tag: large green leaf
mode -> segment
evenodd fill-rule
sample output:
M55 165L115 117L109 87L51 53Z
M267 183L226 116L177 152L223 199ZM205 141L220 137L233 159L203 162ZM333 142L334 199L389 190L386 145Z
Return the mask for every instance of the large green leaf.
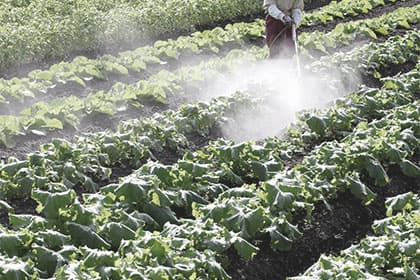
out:
M362 200L365 204L369 204L370 203L376 198L376 194L370 190L370 189L357 178L347 178L350 183L350 190L353 195Z
M13 214L9 214L9 220L10 224L13 228L17 230L25 228L27 228L33 231L36 231L46 229L48 225L48 223L46 219L40 216L31 215L19 214L20 215Z
M33 249L33 253L35 257L35 260L37 264L37 268L41 270L45 275L43 276L52 276L56 269L58 267L64 264L65 262L64 258L59 254L47 248L40 246L34 246Z
M121 245L120 244L123 239L126 240L133 239L135 236L135 231L134 231L128 227L123 224L112 222L111 222L107 224L100 230L103 234L109 241L113 248L117 248Z
M173 223L177 225L178 221L172 210L168 207L159 207L153 204L149 203L145 203L143 207L145 213L149 214L157 223L161 226L167 222Z
M73 190L69 190L62 192L53 193L45 191L34 189L32 192L32 198L39 203L38 204L37 211L43 213L47 219L57 219L60 215L59 210L67 207L72 204L75 200L76 194Z
M137 211L133 211L135 212L129 213L123 212L121 222L132 230L135 231L140 228L144 228L144 227L151 230L157 229L159 228L159 224L157 224L155 220L149 215L144 213L140 213Z
M150 183L145 181L145 180L140 179L130 178L124 182L115 190L115 194L118 198L128 202L142 202L147 200L148 198L147 193L151 185Z
M246 213L244 218L246 233L247 231L248 236L252 237L257 236L257 234L261 231L265 224L264 209L261 207L258 208L250 212Z
M115 266L115 263L117 259L117 257L115 253L111 251L101 250L94 249L84 248L84 253L85 251L86 256L83 261L84 265L88 267L98 268L104 266Z
M71 222L67 222L67 226L72 239L73 243L78 246L87 246L94 249L101 249L103 248L108 249L112 246L107 242L100 236L90 227Z
M274 185L275 184L269 183L263 184L266 192L266 196L267 200L270 205L279 209L280 210L290 210L293 202L295 199L294 195L292 193L286 192L281 191L279 187Z
M236 237L234 240L234 247L239 255L241 257L246 260L250 260L256 255L259 250L259 248L253 245L244 239L239 237Z
M22 168L24 168L28 166L28 162L26 161L17 161L15 162L14 162L2 165L0 169L0 173L4 173L3 172L9 177L11 177L14 175Z
M390 198L386 200L385 204L387 208L387 213L386 211L387 216L392 216L395 211L402 211L403 209L410 210L419 206L420 206L420 201L417 200L412 192L408 192L408 193L403 194Z
M58 129L62 130L63 128L63 123L59 120L54 118L52 119L46 119L48 118L44 119L45 123L42 127L44 128L51 129Z
M29 250L29 247L32 242L33 238L31 234L25 233L9 233L4 232L0 233L0 252L7 255L11 257L16 256L21 256Z
M384 169L380 163L380 162L373 158L368 158L365 163L365 167L368 172L370 177L374 179L375 179L375 184L379 186L383 186L390 182L389 178Z
M33 276L31 264L29 264L29 262L22 261L22 259L16 258L10 259L6 259L0 258L0 274L2 279L5 280L25 280L32 279L34 278L30 278Z
M179 161L178 164L181 169L185 170L194 177L200 177L204 175L209 172L209 165L205 164L201 164L185 161L181 160L183 161Z
M256 178L262 181L264 181L268 179L268 173L267 168L263 163L256 161L252 161L251 164L252 169L254 174Z
M219 263L215 261L208 261L207 263L209 274L212 280L213 279L223 280L227 280L231 279L231 278Z
M69 243L71 239L70 236L62 234L62 233L52 230L48 229L48 230L36 232L35 237L36 242L45 246L50 249L54 250L58 250L62 248L64 245Z
M316 116L311 116L310 118L306 120L306 122L309 128L316 133L321 136L324 136L326 131L326 123L323 119Z
M400 162L400 168L404 175L411 177L420 177L420 167L419 167L410 161L408 160L402 160L404 161Z
M290 250L293 242L293 240L292 240L280 232L278 230L276 227L271 227L267 229L270 235L271 239L271 246L276 250L282 251L286 251Z

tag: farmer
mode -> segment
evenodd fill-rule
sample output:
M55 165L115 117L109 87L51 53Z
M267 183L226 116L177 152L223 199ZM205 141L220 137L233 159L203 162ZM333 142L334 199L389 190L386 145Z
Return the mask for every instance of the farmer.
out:
M298 25L302 18L302 11L304 7L304 3L303 0L264 0L264 7L267 11L266 22L266 43L269 48L269 58L291 58L294 54L294 45L292 33L293 32L292 27L293 24Z

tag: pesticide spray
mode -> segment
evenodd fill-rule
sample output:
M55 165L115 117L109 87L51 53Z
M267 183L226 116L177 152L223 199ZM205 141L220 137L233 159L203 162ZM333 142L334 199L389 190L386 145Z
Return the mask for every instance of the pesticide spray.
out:
M264 101L259 110L245 110L234 116L235 122L226 124L222 129L223 136L228 139L237 141L258 140L268 137L275 136L279 136L290 123L296 120L296 113L304 109L319 108L325 107L330 102L343 95L343 91L328 91L328 86L315 74L308 74L300 69L301 61L296 61L297 56L292 59L286 59L268 60L245 64L231 72L225 74L223 78L218 79L211 82L204 91L204 96L208 99L218 96L233 94L238 91L250 93L262 98ZM337 79L333 73L328 73L331 78Z
M295 52L296 66L296 70L297 78L300 79L301 77L301 72L300 59L298 47L297 34L297 26L294 22L292 25L292 39L294 44Z

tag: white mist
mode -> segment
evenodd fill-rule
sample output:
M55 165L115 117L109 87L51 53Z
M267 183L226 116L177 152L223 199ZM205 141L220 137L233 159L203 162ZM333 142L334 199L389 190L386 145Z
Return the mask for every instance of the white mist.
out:
M289 60L266 60L244 65L239 68L208 84L204 91L203 95L206 100L218 96L224 96L232 94L237 91L244 91L256 94L265 100L259 110L245 110L234 116L235 122L226 124L222 129L223 135L225 138L237 141L257 140L272 136L278 135L292 122L296 119L296 113L304 109L319 108L325 107L329 103L344 94L344 90L330 89L328 82L313 74L303 73L298 78L296 67L296 60L293 59ZM330 77L336 81L336 75L331 73Z

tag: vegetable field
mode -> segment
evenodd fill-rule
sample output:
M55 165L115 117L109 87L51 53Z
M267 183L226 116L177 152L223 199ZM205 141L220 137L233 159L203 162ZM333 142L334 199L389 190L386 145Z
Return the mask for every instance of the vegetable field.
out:
M324 104L293 111L294 122L274 121L275 128L267 138L233 140L225 132L244 133L244 115L253 117L270 114L268 109L288 88L272 88L263 83L251 83L243 77L239 89L231 90L234 76L237 71L270 63L264 40L264 13L261 0L189 0L68 0L4 0L0 7L0 279L191 279L280 279L301 280L324 279L420 279L420 4L418 0L305 0L305 9L299 29L299 52L303 75L301 87L304 99L320 99ZM313 85L304 77L316 77L321 97L314 97Z

